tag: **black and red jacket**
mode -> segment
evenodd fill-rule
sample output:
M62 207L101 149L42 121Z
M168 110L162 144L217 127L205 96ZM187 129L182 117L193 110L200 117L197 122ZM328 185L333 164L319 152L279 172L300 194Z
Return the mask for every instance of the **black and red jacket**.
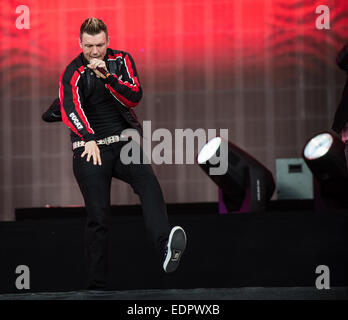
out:
M88 62L82 53L73 60L66 68L60 78L60 84L59 93L61 117L63 122L71 129L71 137L72 141L84 140L85 142L100 139L115 134L120 134L117 130L124 129L128 127L135 128L142 136L142 127L138 121L133 108L138 104L142 97L142 89L139 80L134 61L129 53L108 48L104 60L111 75L107 79L97 78L94 72L87 67Z

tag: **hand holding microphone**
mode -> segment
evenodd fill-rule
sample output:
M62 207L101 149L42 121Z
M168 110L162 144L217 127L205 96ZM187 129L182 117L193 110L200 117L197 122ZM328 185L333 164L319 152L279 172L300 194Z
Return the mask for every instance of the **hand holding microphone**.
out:
M96 73L97 77L100 77L104 79L109 75L109 73L106 67L105 61L97 59L91 59L89 64L86 66L91 69Z

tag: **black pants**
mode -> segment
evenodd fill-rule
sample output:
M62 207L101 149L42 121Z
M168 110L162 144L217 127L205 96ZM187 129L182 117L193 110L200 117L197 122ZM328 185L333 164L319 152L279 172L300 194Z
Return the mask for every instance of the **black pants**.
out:
M160 256L163 257L164 253L164 247L169 234L170 230L166 209L161 188L150 164L123 164L120 159L120 153L121 149L127 142L122 141L108 145L103 145L99 146L102 162L102 166L94 165L92 157L87 163L87 156L80 157L85 148L79 148L74 150L73 162L73 168L74 174L84 198L87 212L86 235L86 248L88 272L88 288L105 287L107 278L108 268L108 242L110 207L110 190L112 177L122 180L131 185L135 193L140 197L145 221L145 226L153 241ZM141 160L143 151L141 149Z

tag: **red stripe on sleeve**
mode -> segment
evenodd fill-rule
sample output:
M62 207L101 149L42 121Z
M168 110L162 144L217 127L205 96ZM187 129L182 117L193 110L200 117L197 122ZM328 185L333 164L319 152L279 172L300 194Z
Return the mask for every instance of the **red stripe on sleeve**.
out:
M108 84L107 83L107 87L117 100L118 100L123 104L128 107L134 107L139 103L137 102L132 102L127 99L117 92Z
M139 87L135 85L128 83L130 82L125 81L125 82L119 79L118 78L117 76L112 74L111 76L112 76L117 79L117 80L119 84L124 85L131 89L133 91L137 92L139 91Z
M72 89L73 102L75 106L75 108L77 112L85 126L88 132L89 133L93 133L94 135L94 131L92 130L88 121L81 106L80 97L78 91L77 83L80 77L79 71L75 71L70 81L70 82ZM79 70L82 68L83 71L84 69L83 65Z
M64 71L61 76L60 79L60 83L59 94L61 110L62 119L63 123L67 126L75 133L79 136L82 137L82 135L78 133L78 131L77 130L69 120L63 107L63 103L62 102L64 98L64 89L62 81L63 75L65 71Z
M137 78L137 77L134 76L132 67L131 62L129 58L128 53L125 57L125 61L127 70L131 79L132 79L134 84L138 87L139 86L139 82Z
M125 59L126 67L129 77L132 79L134 84L131 84L127 81L123 81L119 79L118 78L116 75L111 75L113 76L118 80L119 84L124 85L131 89L133 91L137 92L139 91L139 87L140 85L138 80L137 77L134 76L133 71L129 57L126 54L126 61ZM112 55L108 55L108 60L115 60L119 57L123 58L122 57L122 54L116 54Z

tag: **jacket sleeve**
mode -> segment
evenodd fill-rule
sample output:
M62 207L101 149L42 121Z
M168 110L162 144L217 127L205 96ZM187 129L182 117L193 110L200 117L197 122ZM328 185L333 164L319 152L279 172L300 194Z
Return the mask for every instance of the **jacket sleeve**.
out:
M90 125L86 116L83 109L83 97L80 91L81 82L81 74L85 71L83 66L78 70L69 66L68 66L61 76L60 81L59 97L60 101L61 112L62 120L66 126L68 126L73 132L79 136L86 142L91 140L95 140L94 132Z
M121 75L119 76L112 74L107 78L103 80L107 89L109 89L111 94L123 105L130 108L134 107L138 104L142 97L142 89L139 81L139 77L137 73L134 61L130 54L126 53L123 59L121 69Z
M336 59L337 65L342 69L346 71L348 71L348 44L344 46L339 53Z
M55 99L47 110L42 115L42 120L44 120L46 122L53 122L62 121L60 109L60 101L58 97L57 99Z

